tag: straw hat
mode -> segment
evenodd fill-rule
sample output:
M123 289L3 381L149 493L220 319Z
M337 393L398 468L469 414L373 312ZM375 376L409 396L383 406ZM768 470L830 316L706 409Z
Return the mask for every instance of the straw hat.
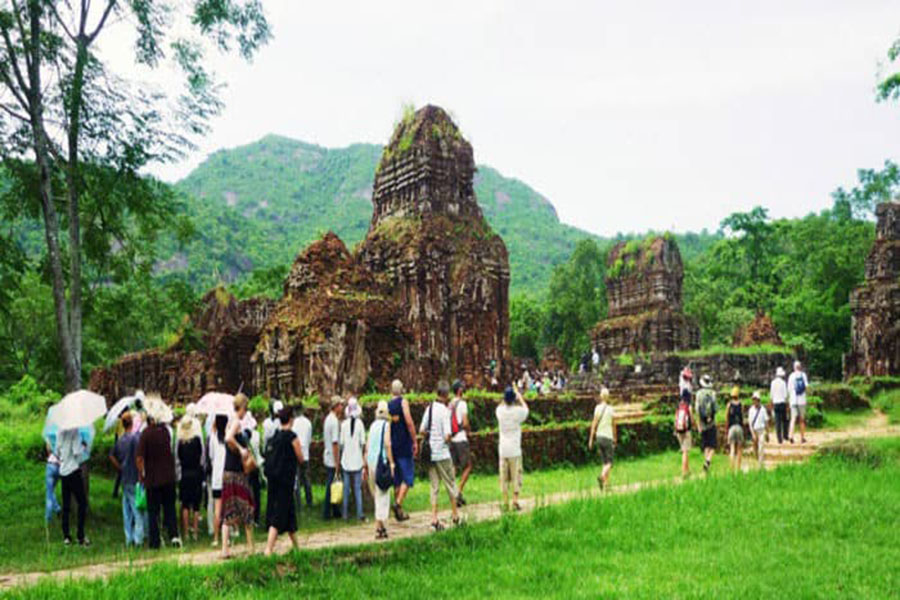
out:
M163 424L167 424L172 422L174 416L171 408L157 395L147 395L145 402L146 412L148 417L157 423Z
M711 388L713 384L712 379L709 375L703 375L700 381L701 387L706 388Z
M387 402L382 400L378 402L375 414L375 418L386 420L390 419L390 415Z
M786 375L785 369L783 367L779 366L776 370L776 377L785 377Z
M179 422L176 433L178 441L186 441L201 436L201 426L198 420L191 415L186 412Z

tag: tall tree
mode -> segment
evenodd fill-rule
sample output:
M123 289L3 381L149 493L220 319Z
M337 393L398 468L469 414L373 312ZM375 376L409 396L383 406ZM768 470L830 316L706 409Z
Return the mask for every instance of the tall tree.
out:
M0 7L0 92L0 130L3 134L0 150L4 159L28 158L34 161L50 274L60 355L67 389L80 388L82 367L83 199L88 192L94 202L92 216L103 223L107 212L120 214L143 208L158 213L145 202L112 204L122 196L89 189L90 183L109 184L108 169L122 177L114 183L125 185L136 183L138 171L150 163L175 160L191 145L191 138L206 131L208 120L222 109L216 81L203 66L205 40L226 53L236 44L242 56L249 59L271 34L259 0L195 0L188 2L157 0L9 0ZM154 69L170 56L185 76L185 89L171 103L168 93L143 91L110 73L95 46L112 22L134 27L136 63Z

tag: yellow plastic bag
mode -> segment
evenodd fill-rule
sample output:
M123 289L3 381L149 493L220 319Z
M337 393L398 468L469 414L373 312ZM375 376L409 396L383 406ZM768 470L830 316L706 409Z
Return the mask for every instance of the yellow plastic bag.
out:
M343 484L341 480L335 480L330 486L330 498L331 504L336 505L342 504L343 498Z

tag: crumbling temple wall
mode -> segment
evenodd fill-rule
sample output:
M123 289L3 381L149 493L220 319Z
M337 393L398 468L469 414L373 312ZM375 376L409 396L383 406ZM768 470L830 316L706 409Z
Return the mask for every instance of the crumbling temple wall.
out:
M746 347L762 345L766 345L783 346L784 344L771 318L767 315L762 313L758 313L753 320L737 329L733 337L733 341L732 345L735 347Z
M108 367L95 369L91 374L89 387L112 401L140 389L145 391L158 393L167 400L184 403L195 400L207 391L218 390L234 392L240 389L253 394L249 359L259 339L260 332L274 305L272 301L258 298L242 301L237 300L222 288L215 288L202 299L200 309L182 330L178 340L167 349L155 349L126 355Z
M677 244L670 236L659 236L640 241L621 242L612 248L608 255L606 284L609 307L608 318L600 322L593 331L592 337L595 345L606 358L626 354L668 352L698 348L700 344L699 328L694 319L682 313L682 294L683 266Z
M472 149L445 111L435 106L426 106L403 120L395 130L376 171L373 196L374 211L370 229L359 250L359 259L402 308L402 322L412 335L412 344L404 355L398 375L413 389L431 389L440 377L464 379L470 386L489 386L489 366L493 360L498 366L498 378L504 380L508 363L509 299L509 268L507 250L501 238L487 224L476 201L473 185L474 163Z
M852 314L851 337L851 351L844 356L844 377L866 376L900 375L900 202L880 203L876 209L876 238L865 264L865 283L850 294L850 305Z

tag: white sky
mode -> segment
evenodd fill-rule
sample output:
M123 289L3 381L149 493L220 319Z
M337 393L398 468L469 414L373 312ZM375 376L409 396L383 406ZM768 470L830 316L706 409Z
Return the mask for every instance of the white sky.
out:
M640 2L484 0L443 2L409 1L332 1L264 0L275 37L249 65L236 58L214 60L215 71L228 83L225 111L188 162L155 170L168 181L183 177L212 151L251 142L271 132L334 148L356 142L385 143L404 102L439 104L453 113L475 150L476 160L525 181L554 203L562 220L599 234L656 229L686 230L715 229L723 216L761 204L775 216L798 216L830 206L830 191L853 184L857 167L879 167L886 158L900 157L900 106L874 102L874 87L889 45L900 33L900 11L896 2L873 0L644 1ZM112 35L103 47L120 67L127 68L128 44Z

